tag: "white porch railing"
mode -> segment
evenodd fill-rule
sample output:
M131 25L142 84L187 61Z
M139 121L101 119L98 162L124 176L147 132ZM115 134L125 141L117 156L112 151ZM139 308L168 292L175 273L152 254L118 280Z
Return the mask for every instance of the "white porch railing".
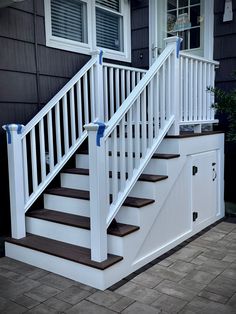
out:
M179 118L175 108L180 108L178 103L179 81L176 75L179 75L179 62L176 56L176 38L170 38L166 48L161 55L152 66L144 77L125 100L122 105L111 118L108 123L100 147L96 143L97 140L96 135L98 127L95 123L84 126L88 130L89 140L90 195L91 242L92 251L92 260L101 261L107 259L107 229L128 195L140 175L165 135L173 125L175 117ZM109 180L110 174L112 178L111 185L111 196L109 190ZM177 127L173 132L178 132Z
M8 141L8 156L11 206L12 238L20 238L25 236L25 213L78 148L87 136L87 132L82 129L85 123L89 136L91 241L92 259L100 262L107 258L107 237L106 230L118 211L140 175L167 132L171 134L178 134L180 125L210 123L215 122L211 106L213 102L212 95L206 92L207 86L214 86L214 70L218 63L182 53L177 59L176 37L167 38L167 47L148 71L106 63L102 64L101 56L94 56L30 122L23 129L22 135L18 125L6 126ZM91 123L98 119L107 122L105 133L101 141L101 146L96 146L98 125ZM109 175L112 175L111 196L109 190Z
M18 126L13 124L5 127L7 131L9 144L8 149L9 171L11 210L12 237L17 238L25 237L25 213L75 152L87 136L87 132L83 129L83 125L99 119L102 120L108 120L120 105L118 98L118 94L114 84L121 85L121 98L126 97L138 82L140 77L147 71L110 64L102 65L102 55L96 54L49 102L26 126L22 128L22 134L20 134ZM108 106L103 106L103 94ZM128 83L132 78L132 84ZM107 70L109 73L106 80ZM105 77L105 84L102 78ZM115 92L116 97L112 97ZM133 79L135 75L135 82Z
M211 107L214 102L214 94L207 92L207 87L211 86L214 87L215 75L215 68L219 66L219 62L214 61L205 59L201 57L196 56L181 52L180 55L180 119L180 125L189 125L193 124L199 127L195 129L200 131L201 125L205 123L213 123L218 121L214 119L215 112L213 108Z

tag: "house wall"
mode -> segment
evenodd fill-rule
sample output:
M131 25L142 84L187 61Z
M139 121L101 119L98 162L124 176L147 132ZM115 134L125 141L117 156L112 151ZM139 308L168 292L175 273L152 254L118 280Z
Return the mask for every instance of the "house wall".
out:
M132 58L132 66L135 67L143 68L147 69L149 66L149 0L140 0L136 1L132 0L131 3L131 36Z
M219 0L215 0L214 11L215 16L214 25L214 59L219 60L220 62L220 67L217 71L216 76L216 84L217 86L226 90L229 90L236 87L236 77L234 77L232 73L236 71L236 38L236 1L234 0L232 1L233 7L233 21L227 22L223 22L224 6L225 1Z

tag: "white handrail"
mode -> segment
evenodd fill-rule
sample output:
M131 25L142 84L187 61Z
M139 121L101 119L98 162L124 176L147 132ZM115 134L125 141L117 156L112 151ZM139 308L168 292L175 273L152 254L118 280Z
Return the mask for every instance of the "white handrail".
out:
M46 104L33 118L25 127L21 137L23 138L25 136L29 133L36 124L38 124L41 119L59 102L62 98L83 76L97 61L97 57L95 56L91 58L79 72L75 74L73 78L69 80L67 84Z

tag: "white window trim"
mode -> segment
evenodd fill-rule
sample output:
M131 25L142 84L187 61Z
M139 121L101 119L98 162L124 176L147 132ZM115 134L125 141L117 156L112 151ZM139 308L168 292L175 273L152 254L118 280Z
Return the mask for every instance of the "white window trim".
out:
M45 24L46 42L46 46L54 48L83 54L92 55L93 52L98 49L102 49L104 53L104 58L121 61L131 62L131 29L130 6L130 0L121 0L121 13L123 17L123 39L124 51L117 51L101 47L96 47L96 27L95 4L95 0L80 0L87 4L87 16L88 38L88 43L82 43L71 40L58 37L52 35L51 14L51 0L44 0L45 8Z

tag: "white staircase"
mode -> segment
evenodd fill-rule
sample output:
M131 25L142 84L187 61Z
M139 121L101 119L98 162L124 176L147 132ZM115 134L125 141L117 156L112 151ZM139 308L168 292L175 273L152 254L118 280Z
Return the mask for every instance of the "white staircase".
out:
M92 58L22 131L17 125L7 126L11 204L12 237L6 240L6 255L10 257L42 268L100 289L105 289L162 254L216 220L223 216L223 174L222 170L210 190L218 192L217 209L196 224L192 222L192 187L191 156L195 154L203 154L207 151L215 152L207 160L222 167L223 159L223 136L214 134L204 136L182 137L178 135L180 124L194 124L198 130L200 124L216 122L211 108L212 96L205 95L203 91L205 87L198 83L199 91L187 93L184 74L192 75L192 82L196 76L187 71L188 63L208 67L211 75L203 71L200 72L212 80L207 83L213 85L215 62L183 54L179 59L176 49L176 38L169 38L167 46L160 57L147 72L141 70L109 64L101 64L101 56ZM32 203L43 194L44 208L31 210ZM60 173L60 186L49 188L49 183ZM88 137L88 149L83 151L80 146ZM71 157L74 161L74 168L66 167L67 162ZM106 124L98 125L94 121L101 118ZM99 140L97 137L103 126L105 129ZM206 179L211 184L211 173L207 171L209 175ZM49 164L45 163L47 152Z

